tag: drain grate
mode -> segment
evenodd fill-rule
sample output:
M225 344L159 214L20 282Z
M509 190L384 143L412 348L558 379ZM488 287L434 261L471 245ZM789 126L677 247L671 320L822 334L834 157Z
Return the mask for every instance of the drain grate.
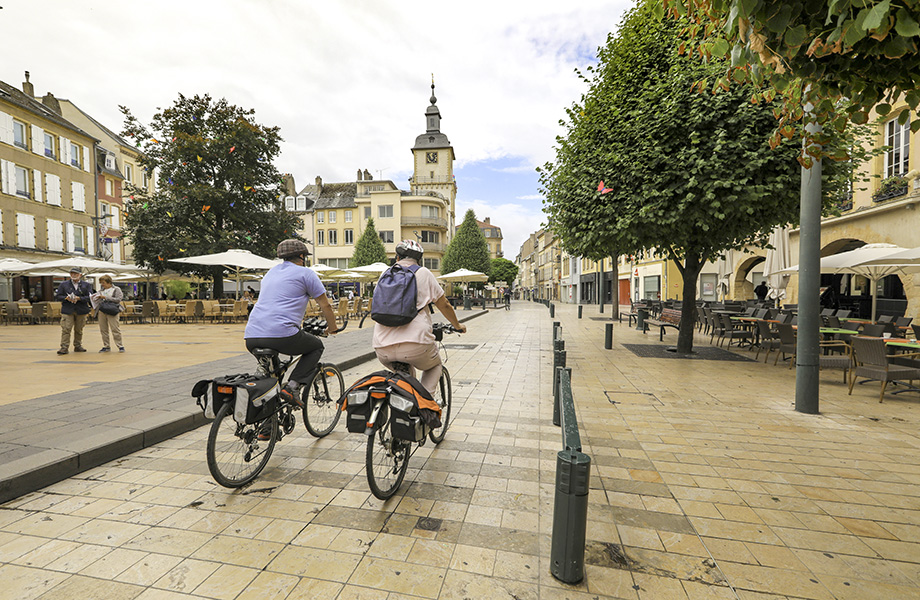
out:
M430 531L440 531L442 524L442 520L440 519L425 517L420 517L417 522L416 528L423 530Z
M466 350L470 350L478 348L478 344L443 344L443 347L447 349Z
M655 344L622 344L625 348L637 356L645 358L724 361L739 362L755 362L750 358L741 356L730 351L719 348L705 346L695 347L691 355L678 355L672 347Z

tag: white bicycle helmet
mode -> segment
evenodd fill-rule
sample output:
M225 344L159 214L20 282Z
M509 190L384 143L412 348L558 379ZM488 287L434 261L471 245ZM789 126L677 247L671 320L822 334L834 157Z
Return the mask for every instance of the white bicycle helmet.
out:
M423 254L423 248L419 243L413 240L405 239L396 246L396 253L397 257L409 257L414 259L419 262L421 262Z

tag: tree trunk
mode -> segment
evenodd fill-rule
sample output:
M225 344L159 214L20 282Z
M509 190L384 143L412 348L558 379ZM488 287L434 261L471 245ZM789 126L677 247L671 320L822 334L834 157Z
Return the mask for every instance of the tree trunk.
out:
M224 272L223 267L216 266L212 268L213 287L214 293L212 299L220 299L223 295L223 278Z
M684 267L681 271L683 282L681 323L678 335L677 354L691 354L693 347L693 339L696 327L697 316L696 295L699 274L702 268L700 256L687 254L684 263Z

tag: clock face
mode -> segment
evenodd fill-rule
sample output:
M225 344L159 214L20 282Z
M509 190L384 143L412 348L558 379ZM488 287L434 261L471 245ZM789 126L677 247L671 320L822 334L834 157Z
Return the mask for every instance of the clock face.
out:
M430 152L426 153L426 162L429 163L437 163L438 161L438 153L436 152Z

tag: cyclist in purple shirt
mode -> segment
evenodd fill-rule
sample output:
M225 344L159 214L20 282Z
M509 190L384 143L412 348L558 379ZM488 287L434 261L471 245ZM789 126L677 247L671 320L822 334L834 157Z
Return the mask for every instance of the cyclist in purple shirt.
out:
M261 288L258 300L250 313L244 335L247 349L251 352L256 348L270 348L291 356L300 356L299 362L294 367L289 381L280 393L281 399L302 407L299 391L300 386L309 384L323 351L324 347L320 339L302 330L302 324L309 299L315 298L327 323L327 334L337 333L335 314L325 294L325 289L315 272L305 266L306 257L309 253L305 244L301 240L287 239L278 244L277 255L285 261L270 269L261 282Z

